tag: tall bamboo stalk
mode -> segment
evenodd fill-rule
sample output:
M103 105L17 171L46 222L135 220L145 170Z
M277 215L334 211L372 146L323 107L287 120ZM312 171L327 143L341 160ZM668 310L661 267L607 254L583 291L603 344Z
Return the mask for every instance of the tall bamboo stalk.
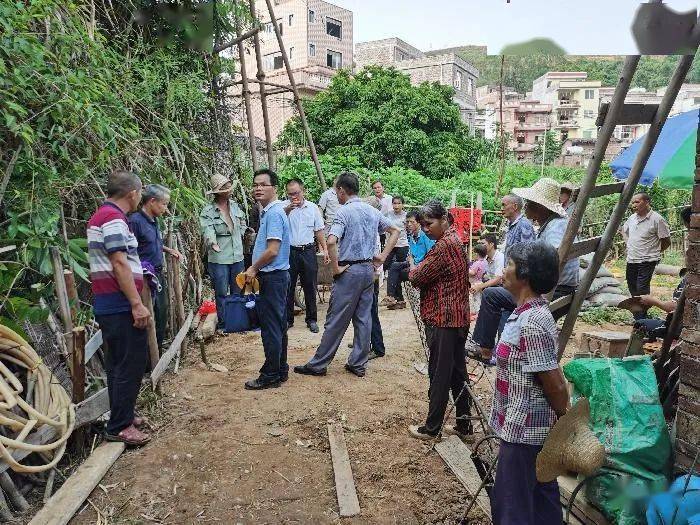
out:
M246 67L245 56L245 47L241 38L237 44L242 82L242 93L244 101L248 130L249 145L253 170L256 171L259 169L256 151L256 144L253 118L251 109L250 92ZM240 21L236 16L235 27L237 35L241 36Z
M257 67L257 72L256 77L258 81L261 106L266 143L266 149L268 162L268 166L272 169L276 169L269 119L269 115L267 103L267 92L266 92L264 67L260 45L259 33L255 33L253 37ZM250 13L254 19L256 15L255 0L250 0Z
M503 181L505 169L505 144L503 118L503 94L504 68L505 56L501 55L500 77L499 84L499 97L500 101L499 106L500 134L500 163L499 176L495 191L495 199L497 203L500 194L501 186Z

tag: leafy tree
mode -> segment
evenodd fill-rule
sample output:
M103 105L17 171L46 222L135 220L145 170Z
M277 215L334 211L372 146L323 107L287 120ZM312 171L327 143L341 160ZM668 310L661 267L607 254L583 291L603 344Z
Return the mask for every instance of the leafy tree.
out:
M328 90L304 101L304 107L319 153L338 154L355 157L367 168L377 170L384 167L399 166L414 169L433 179L439 179L476 168L480 157L490 147L484 140L471 137L468 128L461 120L459 110L452 100L453 88L429 82L413 87L408 76L391 68L369 67L354 76L343 70L334 77ZM299 119L291 119L279 140L279 145L293 150L302 148L305 143Z
M544 151L544 161L545 165L549 165L553 164L556 158L560 156L561 152L562 144L560 140L558 140L556 132L551 131L546 131L544 138L544 149L542 146L542 141L538 142L533 152L534 162L537 165L541 165L542 161L543 149Z

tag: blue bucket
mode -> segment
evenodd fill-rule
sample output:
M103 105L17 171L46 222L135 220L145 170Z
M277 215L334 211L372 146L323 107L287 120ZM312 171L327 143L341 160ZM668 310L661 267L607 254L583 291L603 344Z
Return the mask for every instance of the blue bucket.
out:
M239 295L230 295L224 299L224 331L229 333L234 332L243 332L248 331L252 328L248 310L246 306L248 299Z

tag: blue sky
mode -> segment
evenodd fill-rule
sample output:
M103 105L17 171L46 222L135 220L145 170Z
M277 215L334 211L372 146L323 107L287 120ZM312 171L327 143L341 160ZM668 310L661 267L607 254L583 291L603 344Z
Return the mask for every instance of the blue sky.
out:
M355 42L398 36L419 48L425 50L469 44L488 45L489 54L497 54L504 45L538 37L550 37L571 54L631 54L637 51L629 29L639 2L635 0L511 0L509 5L505 0L328 0L354 12L354 36ZM666 4L677 11L687 11L698 7L698 0L665 0Z

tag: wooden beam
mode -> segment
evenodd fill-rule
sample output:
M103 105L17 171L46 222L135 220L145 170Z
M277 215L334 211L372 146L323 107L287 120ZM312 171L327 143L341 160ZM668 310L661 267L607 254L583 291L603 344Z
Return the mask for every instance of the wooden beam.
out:
M70 308L69 298L64 277L64 271L61 258L60 253L57 247L50 247L50 251L53 268L55 291L59 305L59 310L65 333L72 331L74 326Z
M77 319L77 315L79 308L79 302L75 279L73 272L71 270L65 269L63 272L63 276L65 283L69 302L69 306L72 319L74 323Z
M85 397L85 360L84 356L85 346L85 331L84 327L77 327L72 330L73 338L72 367L72 399L73 403L78 403L84 401Z
M109 442L101 444L74 473L70 476L59 490L50 498L46 504L34 517L28 524L32 525L67 525L74 515L80 508L110 468L126 448L123 442Z
M552 313L568 305L572 302L573 298L573 293L559 298L551 302L549 306L550 310Z
M597 250L601 240L601 237L595 237L587 239L574 242L571 247L567 255L567 260L580 257L580 256L592 253Z
M244 33L230 41L226 43L218 45L213 48L213 53L218 53L236 45L253 36L258 34L261 28L257 27Z
M187 318L172 342L168 350L164 353L156 366L151 373L151 379L153 388L155 389L161 377L174 357L178 352L184 340L191 325L193 316L193 312L190 312Z
M334 422L328 424L328 436L334 473L337 496L339 508L339 513L341 517L350 517L360 514L360 507L357 495L353 476L348 452L341 423Z
M148 342L150 363L151 370L153 370L157 364L160 358L160 353L157 339L155 323L155 315L150 287L149 283L145 281L141 293L141 298L144 305L149 311L151 315L147 325Z
M90 339L85 346L85 363L89 362L89 361L103 344L102 332L99 329Z
M617 194L621 193L624 187L625 183L623 182L612 183L599 185L594 186L589 194L589 198L595 198L608 195ZM577 188L572 191L572 200L576 200L579 194L580 188Z
M481 486L482 480L471 458L471 450L456 436L450 436L450 437L436 444L434 448L452 471L465 488L469 494L473 496ZM477 505L486 516L490 524L492 518L489 498L484 489L482 489L477 497Z

